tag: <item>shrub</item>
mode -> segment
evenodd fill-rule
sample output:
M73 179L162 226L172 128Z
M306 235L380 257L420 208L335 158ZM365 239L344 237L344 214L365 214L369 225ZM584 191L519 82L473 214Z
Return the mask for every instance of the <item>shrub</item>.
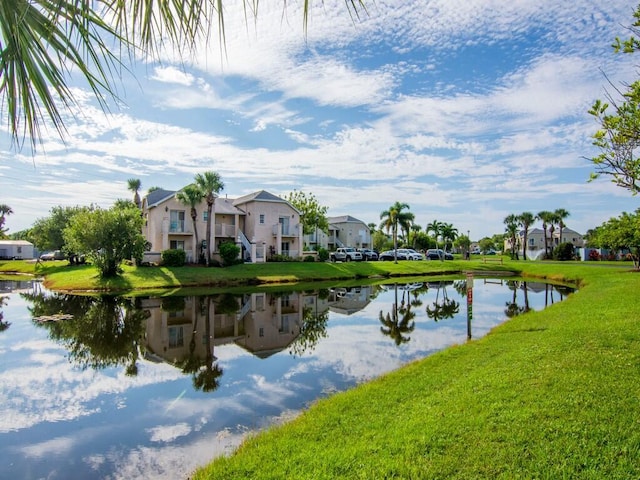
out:
M162 261L163 265L173 267L184 266L186 259L186 251L179 249L170 249L162 251Z
M596 261L600 260L601 257L599 252L596 250L591 250L589 253L589 260Z
M329 251L326 249L321 247L318 251L318 260L324 262L326 262L329 258Z
M281 254L273 254L268 260L268 261L273 262L293 262L297 260L289 256Z
M553 258L557 260L563 261L574 260L574 246L570 243L560 243L554 250L553 254Z
M238 258L240 253L240 247L234 243L230 242L225 242L219 245L219 249L220 255L222 259L225 266L228 266L240 263L242 260Z
M315 257L312 255L308 255L304 258L304 262L315 262Z

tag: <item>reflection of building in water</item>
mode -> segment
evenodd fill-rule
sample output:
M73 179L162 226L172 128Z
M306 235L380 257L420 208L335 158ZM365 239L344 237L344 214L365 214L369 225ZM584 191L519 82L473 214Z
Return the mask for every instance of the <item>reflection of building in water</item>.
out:
M364 309L370 302L373 291L373 286L361 286L357 287L343 287L330 289L330 294L327 300L330 310L338 314L350 315Z
M209 343L213 347L234 342L258 357L266 357L286 348L300 333L305 311L315 314L322 308L319 304L317 293L292 292L281 294L262 292L239 296L223 295L209 297L209 329L206 328L207 310L206 297L174 297L168 302L160 298L143 299L142 307L150 312L146 332L147 348L156 355L173 364L179 363L191 354L202 358L206 356L206 336L208 331L211 338Z

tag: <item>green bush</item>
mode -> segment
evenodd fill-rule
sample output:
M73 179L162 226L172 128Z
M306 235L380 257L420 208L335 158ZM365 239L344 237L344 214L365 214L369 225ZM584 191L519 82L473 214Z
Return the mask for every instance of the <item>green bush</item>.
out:
M328 250L324 248L320 248L318 251L318 260L324 262L326 262L329 258L329 252Z
M241 259L239 259L240 250L239 246L232 242L225 242L219 245L219 249L220 255L222 259L225 266L229 266L237 264L241 262Z
M553 254L553 259L563 261L573 260L575 256L573 244L569 243L561 243L554 249Z
M162 261L163 265L173 267L184 266L186 261L186 251L179 249L170 249L162 251Z
M315 257L312 255L308 255L304 258L304 262L315 262Z

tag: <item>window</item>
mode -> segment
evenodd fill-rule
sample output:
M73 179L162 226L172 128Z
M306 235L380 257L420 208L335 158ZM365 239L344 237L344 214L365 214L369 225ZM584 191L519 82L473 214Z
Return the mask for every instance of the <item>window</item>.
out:
M22 252L22 248L23 247L19 246L17 248L17 253L21 254Z
M535 240L534 238L530 238L529 240L529 244L530 246L534 246L535 244Z
M171 240L170 243L170 248L173 249L181 250L185 250L184 245L184 241L178 240Z
M170 232L181 233L185 231L185 211L171 210L170 213Z
M289 255L290 242L282 242L281 245L281 250L283 255Z
M182 347L184 344L184 332L182 326L177 326L168 328L169 340L169 347L172 348Z
M264 224L265 222L265 216L264 214L260 214L259 217L259 222L260 224Z
M264 337L264 327L260 327L259 330L259 337Z
M204 211L203 214L203 221L205 221L206 222L208 218L208 211Z

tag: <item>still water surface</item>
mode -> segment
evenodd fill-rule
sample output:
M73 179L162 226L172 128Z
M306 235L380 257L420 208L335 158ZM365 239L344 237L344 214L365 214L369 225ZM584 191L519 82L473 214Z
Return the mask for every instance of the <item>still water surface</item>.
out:
M572 289L533 282L478 278L474 280L434 281L382 286L340 287L315 291L258 291L241 294L158 298L87 297L53 294L34 282L0 282L0 444L3 454L0 479L127 479L140 478L171 479L187 478L190 472L219 455L231 452L247 433L290 418L317 399L351 387L454 344L480 337L509 317L562 300Z

